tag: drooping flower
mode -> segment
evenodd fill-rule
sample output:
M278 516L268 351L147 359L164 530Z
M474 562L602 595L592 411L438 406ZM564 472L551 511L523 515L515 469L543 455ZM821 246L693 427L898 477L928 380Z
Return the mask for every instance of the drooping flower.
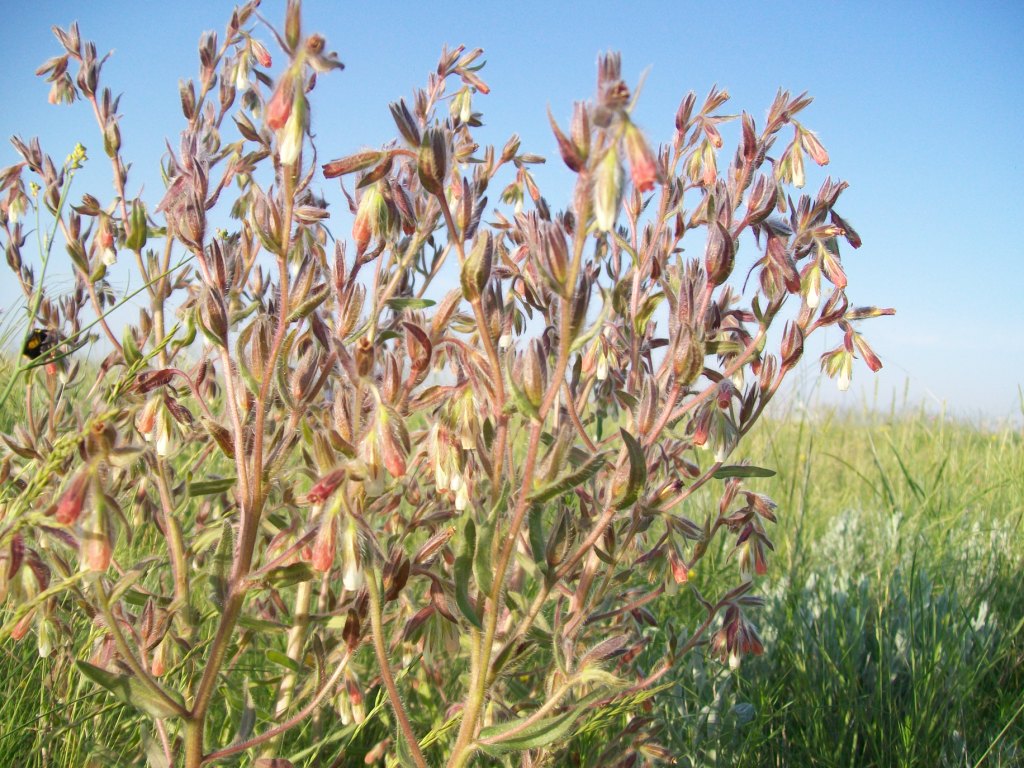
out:
M630 166L631 177L634 185L639 191L644 192L652 190L660 177L657 161L651 149L639 128L630 122L625 128L625 147Z
M295 86L293 78L285 75L280 80L272 96L265 109L265 119L268 127L276 131L284 127L291 115L293 110Z
M594 185L594 203L593 208L598 231L607 232L613 229L618 215L622 193L622 169L619 159L617 147L611 146L607 151L596 169L596 177Z

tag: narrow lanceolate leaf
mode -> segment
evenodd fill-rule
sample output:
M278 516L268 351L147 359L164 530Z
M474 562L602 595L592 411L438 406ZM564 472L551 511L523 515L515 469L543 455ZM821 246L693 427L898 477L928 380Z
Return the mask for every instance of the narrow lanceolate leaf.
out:
M474 573L478 586L482 593L486 594L490 592L493 585L493 564L491 551L496 527L499 520L505 519L505 512L507 506L511 488L511 484L507 482L503 484L502 491L494 505L488 518L481 524L474 559Z
M528 502L539 504L550 500L581 486L597 474L605 464L607 457L607 453L600 453L592 457L577 469L539 488L528 496Z
M543 524L543 506L540 504L532 504L528 514L528 529L532 555L535 562L540 569L544 570L546 563L545 551L547 538L544 533Z
M236 484L236 477L229 477L227 478L217 479L194 482L188 484L188 495L191 497L220 494L229 490Z
M418 310L428 308L435 305L436 301L428 299L409 297L397 297L389 299L386 303L389 308L400 311L408 309L413 310Z
M277 590L299 583L312 580L316 575L309 563L305 562L298 562L275 568L269 571L265 578L268 584Z
M251 692L251 683L247 677L243 684L243 705L235 738L236 742L246 741L253 733L256 721L256 711L255 706Z
M510 752L521 752L531 749L541 748L554 742L567 738L573 730L578 719L588 710L590 705L604 695L605 690L597 690L581 699L568 711L563 714L544 718L519 731L523 717L481 729L478 740L483 751L494 756ZM503 734L515 730L514 735L503 738Z
M645 457L642 448L636 438L624 429L620 428L620 433L627 450L629 465L628 476L623 489L616 500L616 509L623 509L635 503L644 487L647 477L647 470Z
M284 653L275 649L268 649L265 654L267 660L273 663L286 668L294 672L298 672L302 669L299 662L291 658Z
M212 599L217 606L222 607L225 603L229 587L229 573L234 546L232 526L225 522L222 527L221 537L212 559L210 578L210 582L213 592Z
M726 465L718 469L712 476L717 479L740 478L754 478L772 477L777 473L773 470L766 468L749 465Z
M113 693L120 701L137 708L156 718L168 718L177 716L180 710L176 708L166 699L158 695L134 676L125 674L113 673L84 661L78 660L76 665L81 673L89 679ZM184 702L175 692L163 691L166 695L184 709Z
M464 531L464 539L461 553L456 559L454 565L455 597L459 609L472 624L479 629L483 628L481 620L469 593L476 543L476 536L475 525L472 519L468 519Z

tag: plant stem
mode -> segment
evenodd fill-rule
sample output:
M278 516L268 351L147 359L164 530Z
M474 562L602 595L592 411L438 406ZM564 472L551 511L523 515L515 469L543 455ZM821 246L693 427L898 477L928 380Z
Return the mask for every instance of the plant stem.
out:
M383 681L385 685L392 708L398 721L400 731L408 746L417 768L426 768L427 764L423 756L398 692L392 673L383 634L381 597L378 581L379 569L375 563L366 580L369 595L371 626L373 643Z
M179 703L170 698L164 690L141 664L128 644L126 639L110 606L108 596L102 582L102 575L97 575L95 583L98 600L98 604L114 640L115 645L125 662L140 681L144 685L165 704L180 716L186 716L187 712Z

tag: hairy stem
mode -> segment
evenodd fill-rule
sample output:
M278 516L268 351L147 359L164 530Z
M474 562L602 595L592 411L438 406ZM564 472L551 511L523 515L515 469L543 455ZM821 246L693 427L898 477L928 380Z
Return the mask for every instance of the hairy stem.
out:
M366 580L369 596L372 639L382 679L385 685L391 706L398 722L399 728L417 768L426 768L427 764L419 747L418 741L401 700L391 669L383 633L382 608L379 584L380 570L375 563Z

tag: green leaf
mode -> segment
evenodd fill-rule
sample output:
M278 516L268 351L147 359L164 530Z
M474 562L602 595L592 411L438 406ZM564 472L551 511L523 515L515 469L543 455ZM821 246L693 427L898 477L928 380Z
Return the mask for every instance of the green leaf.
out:
M178 715L178 710L168 701L154 692L133 675L113 673L84 661L76 660L76 666L83 675L115 695L122 702L139 709L156 718L170 718ZM184 710L184 702L179 695L160 688L164 693Z
M291 658L284 653L275 649L268 649L265 653L266 659L270 662L286 668L294 672L300 672L302 668L299 662Z
M409 309L416 310L428 308L435 305L436 301L422 298L406 297L396 297L388 300L386 303L389 308L399 311Z
M239 722L234 741L239 742L247 740L253 733L256 721L256 711L255 706L251 692L251 683L247 676L243 682L243 693L242 710L239 718Z
M543 524L543 507L539 504L535 504L530 507L528 514L529 539L534 562L542 571L546 571L546 564L545 551L547 538L544 533Z
M142 354L136 343L134 335L130 327L126 325L122 340L122 348L125 361L129 367L133 366L142 360Z
M149 731L145 726L140 726L140 738L147 761L148 768L171 768L171 765L166 756L160 743Z
M464 538L462 552L456 559L454 565L455 596L457 605L469 621L479 629L483 628L481 620L471 599L469 591L476 545L476 536L475 525L472 518L468 518L464 530Z
M607 457L607 453L599 453L588 460L578 469L563 476L531 493L528 497L528 501L532 503L543 503L570 491L580 486L597 474L604 465Z
M510 483L503 483L502 491L492 508L488 517L480 527L479 538L476 547L474 559L474 574L480 591L485 594L489 593L493 585L493 576L492 545L497 522L506 518L502 513L507 505L510 493Z
M237 478L232 477L194 482L188 484L188 496L194 497L219 494L227 491L234 487Z
M299 562L284 566L275 568L268 572L265 578L268 584L274 588L279 589L299 583L312 580L315 575L310 564L305 562Z
M225 603L229 589L229 572L231 565L234 544L232 527L226 520L222 525L221 536L213 556L209 580L213 591L212 600L218 607L222 607Z
M581 348L590 341L603 329L608 316L612 307L612 303L606 291L602 289L603 307L598 317L588 330L574 339L571 345L570 352L574 352Z
M747 478L754 477L758 478L771 477L776 475L776 471L766 468L749 465L727 465L719 468L712 476L716 479L741 478Z
M274 632L284 632L291 627L279 622L276 622L243 615L238 618L238 625L243 628L256 631L261 633ZM343 625L344 617L337 617L341 619Z
M513 412L516 410L533 420L539 420L539 412L537 408L529 399L515 381L510 378L508 391L512 396L512 403L506 404L506 410Z
M634 328L637 334L642 335L645 333L646 327L651 317L656 309L665 298L664 293L659 292L647 298L644 302L634 320Z
M493 756L511 752L517 752L544 747L557 741L562 741L569 737L578 719L589 710L590 705L605 695L605 690L597 690L579 700L564 714L544 718L506 739L500 739L502 734L519 727L524 718L519 718L482 729L479 736L480 741L500 740L490 744L480 744L481 750Z
M333 289L326 287L307 298L293 310L289 315L288 322L292 322L306 317L330 296Z
M616 502L616 509L623 509L635 503L646 482L647 476L646 460L640 443L626 429L620 428L620 433L626 447L629 463L629 471L627 483L620 497Z

